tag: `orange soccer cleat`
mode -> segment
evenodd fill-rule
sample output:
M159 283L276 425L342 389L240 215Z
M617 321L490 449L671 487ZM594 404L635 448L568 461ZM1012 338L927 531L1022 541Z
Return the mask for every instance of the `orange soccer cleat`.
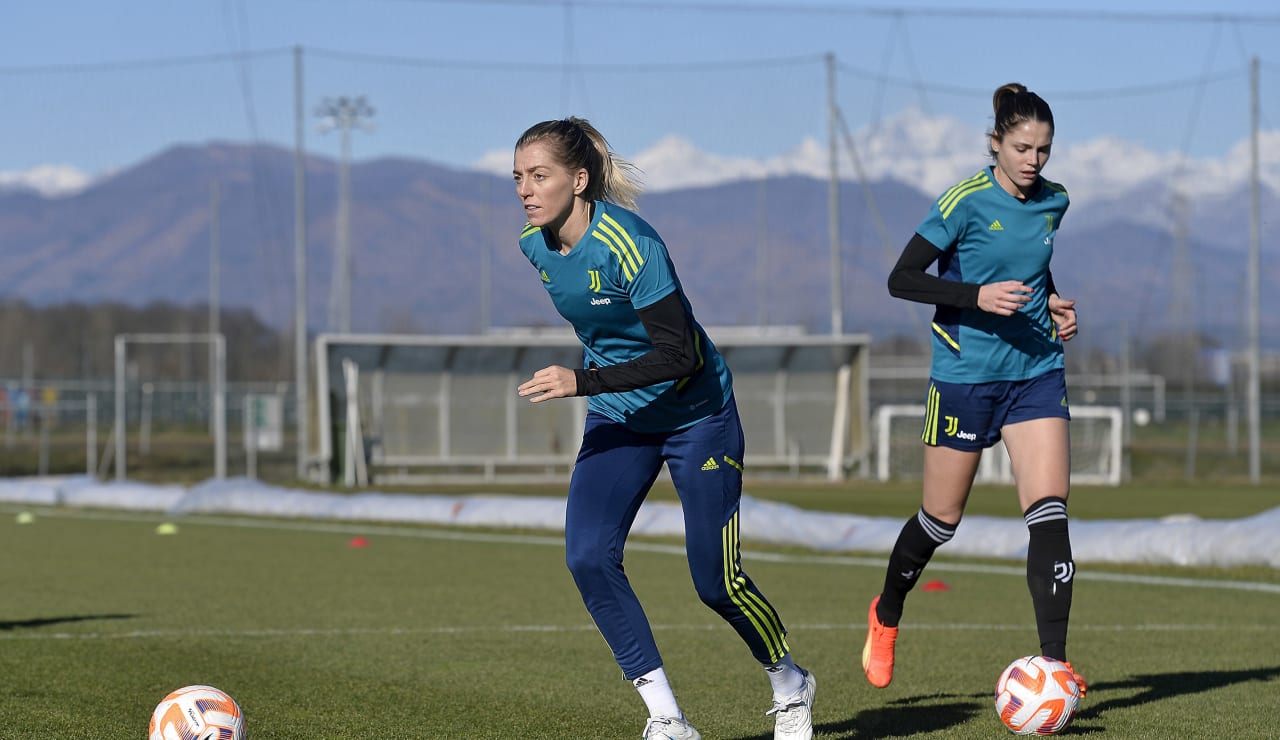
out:
M1079 690L1081 700L1085 697L1087 690L1087 684L1083 676L1076 672L1069 661L1062 661L1072 673Z
M868 632L862 655L862 664L869 682L877 688L885 688L891 683L894 665L894 650L899 628L884 626L878 618L876 610L880 597L876 596L871 603L868 616Z

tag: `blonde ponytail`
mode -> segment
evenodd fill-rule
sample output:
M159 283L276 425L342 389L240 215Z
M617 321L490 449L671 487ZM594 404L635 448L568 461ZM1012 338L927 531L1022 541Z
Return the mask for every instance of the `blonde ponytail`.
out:
M585 119L570 116L564 119L545 121L531 127L517 140L516 149L538 141L548 144L553 154L560 163L571 170L587 169L589 183L581 196L588 200L604 200L635 211L636 200L642 189L637 168L611 150L604 136Z

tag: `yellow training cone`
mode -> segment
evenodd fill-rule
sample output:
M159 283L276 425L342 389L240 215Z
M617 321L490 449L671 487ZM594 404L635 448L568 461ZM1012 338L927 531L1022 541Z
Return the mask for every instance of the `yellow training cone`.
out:
M178 529L177 525L169 522L165 522L157 526L156 530L156 534L161 535L173 535L178 533Z
M17 514L15 520L17 524L29 524L35 522L35 516L33 513L24 511Z

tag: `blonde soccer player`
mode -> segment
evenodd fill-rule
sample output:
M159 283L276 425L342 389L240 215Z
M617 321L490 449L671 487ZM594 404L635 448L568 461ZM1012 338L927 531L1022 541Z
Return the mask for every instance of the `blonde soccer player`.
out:
M684 715L674 695L648 620L623 568L624 545L640 506L665 463L682 503L688 564L698 597L737 632L770 681L776 740L809 740L813 734L811 711L816 688L814 676L794 663L780 616L741 566L739 516L745 446L729 368L694 315L662 237L634 211L639 187L632 168L611 151L606 140L588 121L573 117L533 125L516 142L513 175L526 220L519 246L534 267L557 311L571 324L585 351L582 368L545 367L517 387L519 395L535 403L576 396L588 396L585 431L569 485L565 526L566 562L586 606L626 678L636 687L649 712L642 736L647 740L697 740L701 736Z

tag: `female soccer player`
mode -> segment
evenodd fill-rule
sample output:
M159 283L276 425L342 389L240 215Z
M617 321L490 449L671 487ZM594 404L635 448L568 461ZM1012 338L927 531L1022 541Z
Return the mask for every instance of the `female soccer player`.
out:
M518 386L518 394L534 403L574 396L589 396L584 436L569 486L565 527L566 562L587 608L625 675L638 690L650 714L642 736L648 740L695 740L701 736L686 720L671 689L649 623L623 569L624 544L637 512L665 462L683 505L687 557L699 598L730 624L764 667L772 687L776 739L811 739L815 678L793 662L779 615L740 567L739 520L744 444L729 368L694 316L662 238L633 211L639 188L632 166L614 154L601 134L585 120L572 117L532 125L516 142L513 175L526 220L519 245L538 273L556 309L571 324L584 347L584 368L546 367Z
M1075 302L1059 297L1050 270L1054 239L1069 202L1066 189L1040 175L1050 153L1054 132L1053 114L1043 99L1018 82L999 87L993 95L994 121L988 148L994 163L949 189L938 199L903 251L887 282L891 296L936 305L932 328L932 359L923 432L924 454L922 507L904 526L890 556L882 593L871 602L862 663L871 685L884 688L892 681L895 643L905 601L937 547L951 539L961 519L983 451L1003 439L1011 461L1021 509L1029 532L1027 575L1043 655L1066 662L1067 630L1075 570L1068 533L1067 502L1069 482L1068 408L1062 343L1077 334ZM926 272L936 260L938 275ZM1083 695L1086 683L1076 676Z

